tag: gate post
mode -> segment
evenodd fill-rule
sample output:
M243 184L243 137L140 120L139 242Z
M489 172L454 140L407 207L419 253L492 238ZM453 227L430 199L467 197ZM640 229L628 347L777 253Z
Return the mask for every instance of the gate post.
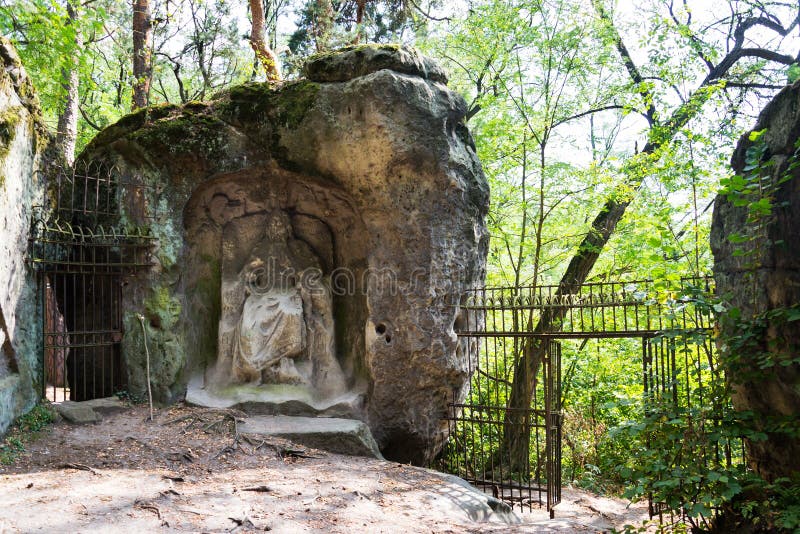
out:
M561 500L561 443L562 425L561 402L561 345L558 341L550 340L547 346L544 369L546 374L545 387L546 452L547 490L547 508L551 519L555 517L554 508Z

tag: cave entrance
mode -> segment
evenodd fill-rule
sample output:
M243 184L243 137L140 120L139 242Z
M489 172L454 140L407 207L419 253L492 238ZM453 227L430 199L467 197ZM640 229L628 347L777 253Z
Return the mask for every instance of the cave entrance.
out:
M79 173L72 169L59 169L47 182L48 204L34 207L29 255L29 262L37 272L40 295L41 341L41 396L52 402L82 401L111 396L126 389L128 375L121 349L123 333L121 300L125 279L138 270L152 266L148 257L155 240L142 230L125 231L103 222L118 220L120 184L114 173L106 169L94 168Z
M121 317L119 306L121 293L120 273L112 271L95 272L93 264L83 271L75 269L76 265L66 265L60 270L49 270L42 275L40 286L42 290L43 316L42 328L44 361L43 370L43 396L52 402L60 402L66 400L80 401L108 397L125 389L127 381L120 350L120 342L122 338Z

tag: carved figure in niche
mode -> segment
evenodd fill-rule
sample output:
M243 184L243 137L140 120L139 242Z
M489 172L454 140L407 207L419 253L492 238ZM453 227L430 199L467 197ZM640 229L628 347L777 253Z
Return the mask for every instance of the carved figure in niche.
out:
M346 392L345 378L336 356L332 300L331 290L321 276L320 261L308 244L293 237L291 222L284 212L277 210L267 215L264 236L254 247L232 287L223 288L223 308L241 310L236 319L229 345L232 352L230 377L234 383L307 385L318 395L326 398ZM232 327L234 317L224 317L224 310L220 328L221 348L225 346L223 337L224 321Z

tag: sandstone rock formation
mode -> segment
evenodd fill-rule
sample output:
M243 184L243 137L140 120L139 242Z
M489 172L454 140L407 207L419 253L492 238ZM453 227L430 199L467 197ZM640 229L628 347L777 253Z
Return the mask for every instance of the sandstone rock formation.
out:
M800 141L800 83L782 90L763 110L753 131L766 130L761 137L746 135L740 140L732 160L733 167L737 174L755 180L761 175L763 190L773 189L770 212L754 215L748 205L759 200L753 195L721 195L716 199L711 232L711 244L715 261L714 272L719 296L741 316L729 315L722 325L723 353L730 366L729 378L733 386L733 402L738 410L755 412L754 423L770 437L765 441L754 441L749 444L750 462L755 470L769 480L800 472L800 439L795 431L783 432L778 427L795 429L800 410L800 320L800 240L800 184L797 152Z
M0 433L4 431L15 417L28 410L37 398L40 372L41 338L41 318L34 274L25 261L33 205L42 201L43 183L37 171L42 151L47 142L47 134L40 117L39 104L31 83L12 45L4 38L0 38L0 229L0 343Z
M278 85L248 84L228 90L210 102L157 106L131 114L97 135L80 159L114 169L128 186L122 191L123 225L145 229L159 239L150 271L127 281L123 294L125 334L122 342L132 389L142 392L145 388L143 335L135 314L144 313L155 395L164 402L182 397L189 383L189 396L199 402L238 404L248 409L302 415L307 411L359 418L368 424L385 456L395 460L425 463L438 451L444 438L447 403L462 398L468 383L468 363L454 331L462 292L483 282L488 237L484 221L488 206L488 188L463 118L467 110L462 97L446 89L443 70L414 50L394 46L360 46L311 58L302 80ZM265 292L254 291L274 258L279 273L291 272ZM282 227L269 239L269 221Z

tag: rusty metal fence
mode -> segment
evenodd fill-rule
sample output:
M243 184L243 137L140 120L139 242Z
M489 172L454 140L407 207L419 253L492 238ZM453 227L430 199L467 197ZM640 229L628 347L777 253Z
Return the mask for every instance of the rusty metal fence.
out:
M562 435L561 340L641 338L642 384L642 418L662 406L665 399L683 409L728 399L704 397L704 382L720 378L712 335L713 318L706 303L714 290L710 276L662 282L640 281L585 284L567 292L557 286L484 288L469 292L461 298L456 329L470 366L471 387L463 398L454 393L448 417L449 438L436 467L463 477L478 487L524 510L539 506L547 509L552 517L561 497L561 445ZM730 443L724 450L696 451L698 462L731 461L741 443ZM513 406L514 389L529 388L530 404ZM543 347L536 366L520 365L535 347ZM544 317L560 319L543 328L539 321ZM651 516L659 513L663 507L651 501ZM713 428L714 421L697 421L698 426Z
M47 203L34 209L29 246L29 261L38 274L42 314L43 352L41 356L42 396L53 402L68 400L78 401L110 396L126 388L127 374L120 348L123 333L121 302L124 277L151 265L150 252L156 240L142 226L124 230L119 225L123 194L142 197L141 186L122 183L113 170L100 167L83 167L80 173L74 169L59 169L47 179Z

